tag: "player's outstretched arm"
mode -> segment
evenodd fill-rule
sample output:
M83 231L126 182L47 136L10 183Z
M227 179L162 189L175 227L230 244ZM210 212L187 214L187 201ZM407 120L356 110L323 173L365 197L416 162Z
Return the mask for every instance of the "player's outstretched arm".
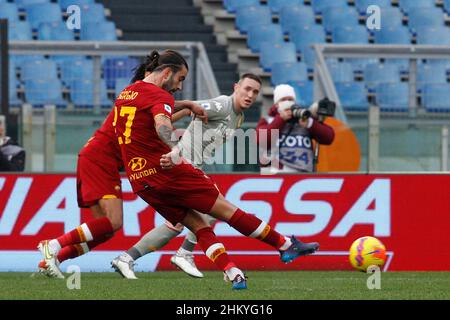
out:
M195 118L199 118L200 119L206 124L208 123L208 115L206 110L200 105L199 104L192 101L186 100L177 100L174 105L175 113L172 118L172 122L174 122L180 119L185 116L191 115L185 110L188 110L193 113ZM181 111L183 112L179 114L180 115L176 115ZM174 116L176 120L174 121Z
M177 112L172 115L172 123L174 123L178 121L183 118L191 115L191 110L189 109L183 109Z

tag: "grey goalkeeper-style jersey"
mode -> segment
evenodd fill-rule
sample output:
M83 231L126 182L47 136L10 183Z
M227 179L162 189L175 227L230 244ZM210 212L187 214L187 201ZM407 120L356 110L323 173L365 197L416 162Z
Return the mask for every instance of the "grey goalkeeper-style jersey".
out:
M200 119L194 119L189 125L178 144L182 151L183 157L188 160L196 167L201 168L203 164L214 156L215 149L221 145L233 135L236 129L240 127L244 119L243 113L236 113L233 104L234 95L228 96L223 95L209 100L194 101L207 111L208 119L208 124L204 124Z

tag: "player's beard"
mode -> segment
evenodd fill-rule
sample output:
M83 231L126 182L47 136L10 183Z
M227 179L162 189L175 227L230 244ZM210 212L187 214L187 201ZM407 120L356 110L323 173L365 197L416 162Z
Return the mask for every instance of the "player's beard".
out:
M174 94L176 90L176 89L174 85L174 76L173 74L162 84L162 88L172 94Z

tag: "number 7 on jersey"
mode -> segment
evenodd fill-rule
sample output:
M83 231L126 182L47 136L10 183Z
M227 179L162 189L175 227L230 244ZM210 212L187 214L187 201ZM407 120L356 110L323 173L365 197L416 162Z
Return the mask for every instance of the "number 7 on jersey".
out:
M127 116L127 120L125 126L125 130L123 134L125 138L125 144L127 144L131 143L131 129L135 115L136 111L136 107L124 106L123 105L120 109L120 116L123 117ZM115 106L114 109L114 118L113 125L116 131L116 126L118 117L118 113L117 106ZM120 145L124 143L122 137L118 137L118 141Z

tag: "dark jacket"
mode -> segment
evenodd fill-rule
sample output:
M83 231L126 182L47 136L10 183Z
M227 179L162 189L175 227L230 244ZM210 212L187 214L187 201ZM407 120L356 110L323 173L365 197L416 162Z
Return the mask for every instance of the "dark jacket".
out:
M4 137L3 142L0 147L0 171L23 171L25 168L25 150L14 141L8 137Z

